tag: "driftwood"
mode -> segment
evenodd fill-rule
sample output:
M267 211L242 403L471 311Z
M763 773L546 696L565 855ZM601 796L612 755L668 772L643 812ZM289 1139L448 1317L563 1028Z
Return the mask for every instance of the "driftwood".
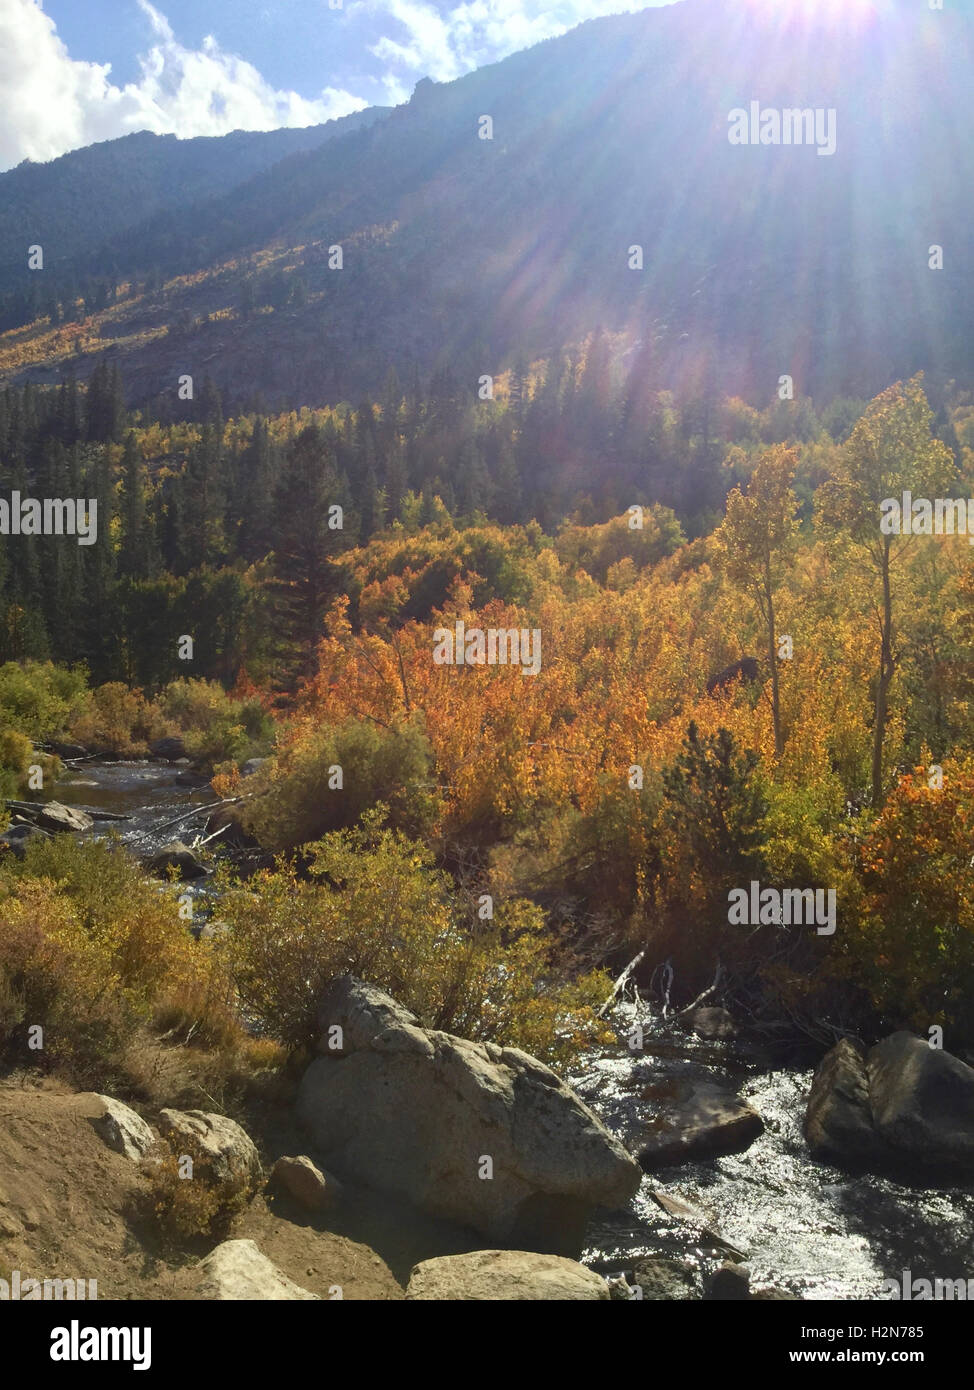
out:
M642 949L624 969L615 982L612 992L597 1012L601 1018L617 999L624 988L634 970L644 958L646 948Z
M184 813L156 828L155 833L159 833L182 822L193 818L198 815L208 815L218 809L228 806L238 804L250 798L249 795L223 799L207 805L194 808L188 812Z
M227 831L230 827L229 822L220 827L214 832L202 840L198 835L191 846L193 850L200 848Z

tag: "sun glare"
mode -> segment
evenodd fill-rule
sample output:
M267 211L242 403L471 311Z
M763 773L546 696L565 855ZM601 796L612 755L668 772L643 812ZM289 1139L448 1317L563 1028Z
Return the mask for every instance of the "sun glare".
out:
M852 23L863 23L879 16L891 7L892 0L747 0L748 7L752 10L777 16L784 22L799 19L820 23L824 22L847 27Z

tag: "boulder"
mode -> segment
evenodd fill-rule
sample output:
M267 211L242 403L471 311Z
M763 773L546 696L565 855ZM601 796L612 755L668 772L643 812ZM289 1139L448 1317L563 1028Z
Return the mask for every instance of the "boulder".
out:
M42 805L37 811L34 818L36 826L57 833L87 831L91 829L94 823L91 817L81 810L63 805L55 800Z
M268 762L267 757L254 757L245 761L240 770L240 774L241 778L247 778L257 772L262 766Z
M430 1259L415 1266L411 1272L406 1293L407 1301L609 1301L610 1287L602 1277L572 1260L556 1256L513 1250L480 1250L471 1253Z
M23 859L28 843L37 838L44 839L51 838L46 832L33 825L17 824L9 827L0 837L0 847L4 847L18 859Z
M728 1041L736 1038L738 1031L732 1015L725 1009L718 1007L699 1007L686 1016L685 1021L696 1035L708 1041Z
M710 1301L747 1301L751 1300L750 1273L746 1266L727 1262L721 1265L709 1278L706 1283L704 1297Z
M321 1057L307 1068L299 1089L296 1111L330 1167L375 1188L400 1194L433 1215L461 1222L499 1242L563 1254L579 1254L589 1213L594 1206L617 1207L629 1201L640 1183L639 1166L589 1109L548 1067L518 1049L476 1043L421 1027L410 1012L376 988L346 975L332 984L318 1011ZM341 1049L329 1050L336 1026L340 1031Z
M271 1176L272 1185L293 1198L309 1211L322 1211L335 1203L341 1195L341 1186L334 1177L321 1171L306 1155L294 1157L283 1156L276 1161Z
M88 750L79 744L67 742L55 742L50 745L53 752L63 760L72 760L86 757L88 754Z
M842 1039L825 1057L815 1071L805 1116L804 1133L812 1153L820 1159L855 1165L868 1165L881 1158L884 1147L876 1132L871 1112L865 1048L857 1039Z
M262 1253L254 1241L246 1239L234 1239L223 1242L201 1261L197 1268L201 1277L198 1290L201 1299L231 1301L261 1301L318 1300L318 1296L296 1285Z
M805 1136L814 1155L845 1166L932 1176L934 1172L969 1178L974 1170L974 1069L950 1053L931 1048L926 1040L903 1030L884 1039L867 1052L861 1043L843 1039L826 1056L815 1073L805 1116Z
M150 743L149 752L153 757L173 762L186 757L186 749L183 739L178 736L168 736Z
M692 1267L678 1260L665 1257L653 1257L637 1261L631 1273L631 1286L638 1286L642 1291L641 1296L644 1301L686 1301L700 1299L699 1279Z
M211 871L199 861L190 849L182 841L173 841L163 847L146 861L146 866L154 876L166 879L170 878L172 869L176 869L176 876L179 881L190 881L209 875Z
M109 1147L135 1161L139 1161L156 1141L154 1133L145 1121L132 1109L117 1099L104 1095L96 1095L95 1099L104 1108L100 1115L92 1119L93 1126Z
M677 1082L671 1096L663 1101L657 1114L647 1121L642 1130L638 1158L643 1167L649 1171L697 1159L713 1158L743 1151L764 1131L763 1121L754 1109L732 1092L710 1082L689 1081Z
M908 1032L897 1032L870 1049L866 1064L870 1104L877 1133L900 1160L925 1167L951 1169L970 1178L974 1173L974 1070L948 1052L931 1048L925 1040Z
M162 1109L158 1121L159 1128L177 1150L182 1143L191 1157L202 1162L212 1179L218 1182L230 1181L255 1187L263 1175L257 1149L245 1131L234 1121L224 1116L195 1110L183 1112L171 1109Z

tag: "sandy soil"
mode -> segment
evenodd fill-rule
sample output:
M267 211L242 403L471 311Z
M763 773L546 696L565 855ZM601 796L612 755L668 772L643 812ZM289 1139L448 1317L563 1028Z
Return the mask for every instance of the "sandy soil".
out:
M108 1149L91 1124L100 1107L91 1093L77 1094L55 1079L0 1077L0 1278L20 1269L21 1277L98 1279L98 1299L195 1299L194 1267L206 1247L184 1255L162 1255L132 1213L132 1200L139 1186L139 1165ZM289 1199L266 1193L257 1197L229 1234L249 1238L293 1281L326 1299L333 1285L341 1286L344 1299L401 1300L411 1265L427 1257L475 1248L477 1241L460 1229L429 1221L412 1210L372 1192L346 1187L346 1197L336 1212L325 1218L311 1217ZM279 1153L307 1152L283 1111L271 1118L263 1135L248 1126L268 1170Z

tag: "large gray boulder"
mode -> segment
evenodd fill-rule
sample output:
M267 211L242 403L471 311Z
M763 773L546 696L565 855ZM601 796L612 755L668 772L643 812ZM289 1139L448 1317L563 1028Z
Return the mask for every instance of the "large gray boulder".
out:
M927 1041L903 1030L884 1039L867 1052L861 1043L843 1039L823 1060L815 1074L805 1119L805 1135L814 1155L850 1167L868 1166L877 1169L906 1169L921 1175L941 1171L969 1178L974 1172L974 1070L953 1055L930 1047Z
M262 1177L262 1169L257 1149L248 1135L236 1122L222 1115L194 1110L185 1112L172 1109L162 1109L158 1119L159 1129L177 1150L183 1145L187 1154L200 1162L215 1182L230 1182L242 1186L255 1187Z
M321 1057L309 1066L299 1087L297 1114L330 1168L378 1189L400 1194L431 1214L467 1224L498 1242L563 1254L579 1254L589 1212L596 1206L615 1207L627 1203L640 1183L640 1167L577 1096L546 1066L518 1049L476 1043L421 1027L413 1015L381 991L348 975L333 983L318 1011Z
M925 1040L907 1032L897 1032L872 1048L867 1059L870 1104L877 1133L900 1156L925 1166L953 1168L974 1176L974 1070L944 1050L932 1049Z
M295 1284L261 1252L253 1240L235 1239L223 1242L201 1261L198 1267L200 1278L198 1292L201 1299L225 1301L318 1301L318 1296Z
M471 1253L430 1259L415 1266L411 1272L405 1299L415 1301L609 1301L610 1287L602 1277L572 1260L552 1255L512 1250L482 1250Z
M876 1132L871 1111L865 1047L858 1040L842 1039L824 1058L815 1072L807 1106L804 1126L806 1139L814 1155L827 1161L866 1166L880 1159L884 1147Z
M37 827L57 833L77 832L90 830L94 823L88 814L75 808L66 806L54 800L43 805L36 813L34 820Z

